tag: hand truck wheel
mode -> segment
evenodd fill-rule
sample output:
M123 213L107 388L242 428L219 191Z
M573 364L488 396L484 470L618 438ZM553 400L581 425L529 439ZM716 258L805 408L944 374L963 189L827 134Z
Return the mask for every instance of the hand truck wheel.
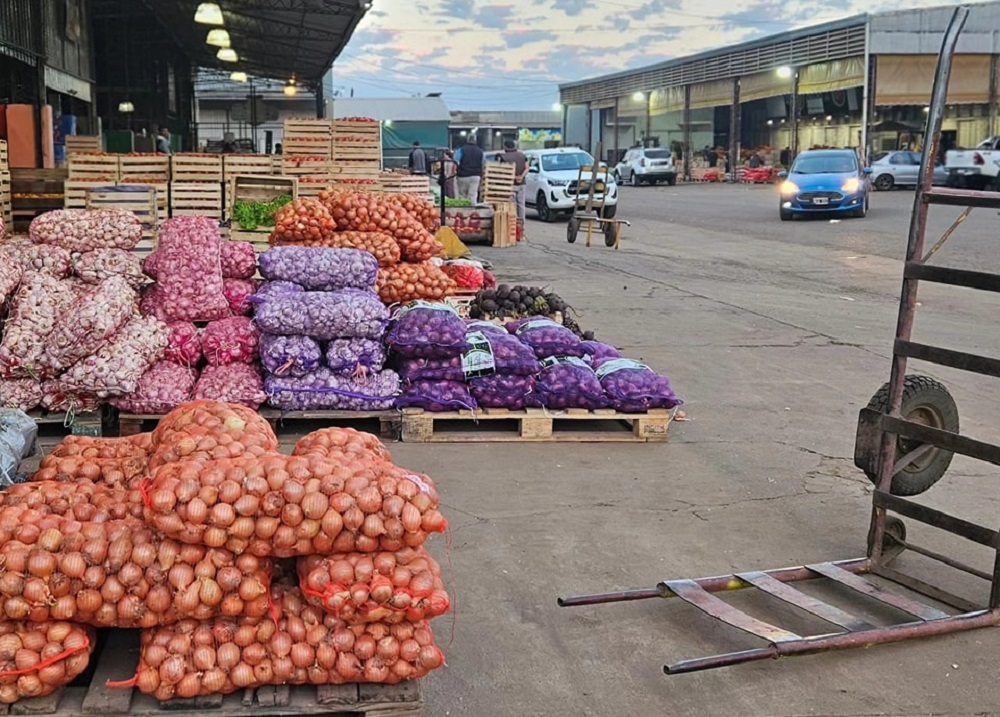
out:
M604 222L603 230L606 247L616 247L618 240L619 225L615 222Z
M580 220L575 217L571 217L567 225L567 241L570 243L575 243L578 233L580 225Z

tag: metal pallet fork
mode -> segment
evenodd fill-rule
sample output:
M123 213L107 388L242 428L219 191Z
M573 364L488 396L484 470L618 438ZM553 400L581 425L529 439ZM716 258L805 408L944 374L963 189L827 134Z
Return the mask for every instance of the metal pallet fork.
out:
M859 416L855 462L875 484L866 558L771 570L737 573L715 577L663 581L654 588L561 598L558 605L566 607L675 597L725 624L767 641L767 646L675 662L664 667L666 674L678 674L766 659L890 643L1000 624L1000 531L931 508L912 499L935 484L944 475L955 452L1000 466L1000 447L959 434L957 409L946 388L932 378L905 375L910 358L984 375L1000 377L1000 360L911 341L920 280L1000 294L1000 274L933 266L927 264L974 207L1000 208L1000 194L931 187L933 168L939 146L952 62L959 36L970 14L966 5L955 10L944 37L933 87L919 182L911 217L890 378ZM719 594L736 590L753 590L817 617L832 626L829 632L804 636L749 615L722 599ZM891 563L906 549L990 582L988 598L976 603L897 569ZM907 541L905 526L897 514L994 550L993 571L980 570L934 550ZM816 580L834 584L859 604L872 601L906 616L894 624L878 625L798 589L792 583ZM925 254L928 208L933 204L967 207L942 238ZM906 588L909 592L884 587L886 583ZM941 610L923 599L948 607ZM878 584L867 576L882 578Z

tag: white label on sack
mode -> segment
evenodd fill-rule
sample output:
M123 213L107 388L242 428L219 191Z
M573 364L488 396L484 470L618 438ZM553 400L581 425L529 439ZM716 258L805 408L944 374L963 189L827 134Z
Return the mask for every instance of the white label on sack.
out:
M414 474L405 474L404 478L412 482L417 485L420 491L425 494L430 494L430 489L429 485L418 476Z
M515 335L519 335L524 332L534 328L552 327L565 328L551 319L543 318L541 319L532 319L527 321L515 330Z
M569 364L592 370L591 366L581 358L569 356L561 357L553 356L541 360L540 365L544 368L555 366L561 364Z
M635 370L652 371L652 369L646 365L631 359L623 358L611 360L605 363L594 371L599 379L618 371L631 369Z
M433 303L423 300L413 300L399 310L395 318L400 318L411 310L420 309L426 309L435 311L439 311L451 313L457 316L457 312L449 305L441 303Z
M466 379L480 377L495 373L496 367L492 345L486 336L480 332L466 333L466 340L470 345L470 349L461 355L462 369Z

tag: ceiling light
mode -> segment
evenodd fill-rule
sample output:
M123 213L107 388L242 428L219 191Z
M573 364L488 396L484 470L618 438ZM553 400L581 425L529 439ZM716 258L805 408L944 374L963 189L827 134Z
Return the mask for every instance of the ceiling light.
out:
M390 119L386 119L388 120L384 120L383 125L387 127L391 127L393 125L393 121Z
M776 70L778 77L785 79L791 78L793 74L792 68L788 66L780 66Z
M557 102L552 105L552 110L555 111L562 111L563 107L563 105L562 104Z
M297 87L293 84L286 84L283 89L284 95L291 97L297 95Z
M768 119L767 121L767 125L769 126L773 126L773 119Z
M238 71L234 71L230 76L230 80L236 82L244 83L248 81L248 76L246 72Z
M825 119L828 121L828 122L833 120L833 119L832 115L827 115Z
M194 17L196 23L211 25L223 25L224 23L221 7L216 3L212 2L200 3Z
M293 86L296 85L296 79L293 75L288 81L288 84Z
M220 28L215 28L210 30L207 36L206 43L210 45L222 48L227 48L231 47L231 42L229 34L227 30Z
M118 107L118 111L122 113L130 113L134 112L134 104L127 100L120 103Z
M239 58L238 54L232 48L220 48L217 54L217 58L221 61L226 62L237 62Z

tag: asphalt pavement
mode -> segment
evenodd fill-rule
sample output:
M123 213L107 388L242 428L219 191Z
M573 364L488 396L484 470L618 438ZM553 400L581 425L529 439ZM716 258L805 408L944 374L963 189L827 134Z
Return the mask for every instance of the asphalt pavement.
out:
M442 561L457 610L434 624L449 666L424 680L428 717L672 715L1000 715L1000 690L994 668L1000 633L989 629L912 642L667 677L663 663L760 645L760 640L727 628L671 599L571 609L557 608L556 596L654 585L661 579L704 576L864 556L871 486L852 461L857 412L887 379L912 191L874 194L868 218L780 222L772 186L623 187L618 217L630 220L620 251L565 241L565 223L527 222L527 241L510 250L476 249L506 282L549 286L576 308L579 324L670 376L691 420L674 424L668 444L394 444L394 460L435 477L451 530L430 548ZM996 298L968 290L925 286L915 338L1000 357ZM956 458L947 476L924 497L936 507L995 525L998 487L996 467ZM964 433L995 440L997 383L946 369L914 366L944 381L957 400ZM996 213L977 209L934 260L937 264L1000 270ZM834 629L788 608L736 596L735 603L804 635ZM902 566L984 601L989 585L904 556ZM992 554L909 525L911 536L989 571ZM882 623L903 619L840 593L827 597L858 614ZM931 227L940 234L960 212L934 209Z

